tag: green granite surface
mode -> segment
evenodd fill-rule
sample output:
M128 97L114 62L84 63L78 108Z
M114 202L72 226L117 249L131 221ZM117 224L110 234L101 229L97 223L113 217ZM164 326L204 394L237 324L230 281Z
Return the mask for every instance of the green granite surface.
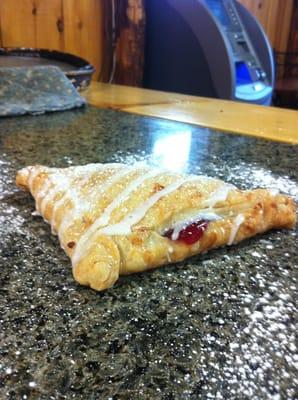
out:
M243 188L266 187L276 188L297 198L297 147L240 136L224 134L194 126L89 107L83 110L33 117L5 118L0 121L0 399L180 399L271 399L275 400L294 399L297 394L296 308L297 270L297 240L295 231L274 231L233 246L217 250L175 265L120 279L114 288L100 293L79 285L73 280L69 260L60 248L57 238L51 234L49 226L40 218L32 215L34 203L30 195L17 189L14 182L16 171L21 167L36 163L57 166L116 161L130 163L144 159L153 164L222 178Z

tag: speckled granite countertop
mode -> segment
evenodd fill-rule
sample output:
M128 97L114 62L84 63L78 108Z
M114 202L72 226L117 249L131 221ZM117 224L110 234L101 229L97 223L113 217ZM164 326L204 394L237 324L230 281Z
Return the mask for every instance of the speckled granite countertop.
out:
M145 159L152 163L222 178L243 188L262 186L275 187L298 198L296 146L219 133L189 125L90 108L84 110L39 116L0 120L0 237L0 399L243 399L294 399L297 386L297 354L295 346L296 322L295 296L296 292L297 254L296 235L294 231L275 231L234 246L211 252L176 265L120 279L114 288L101 293L80 286L73 281L68 259L42 219L32 216L34 204L30 196L15 187L14 179L17 169L30 164L40 163L55 166L113 161L130 162Z

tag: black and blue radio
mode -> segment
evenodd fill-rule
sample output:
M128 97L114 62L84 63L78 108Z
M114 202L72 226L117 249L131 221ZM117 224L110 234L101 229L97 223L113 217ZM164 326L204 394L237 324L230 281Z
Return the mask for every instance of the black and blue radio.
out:
M235 100L266 105L271 105L274 79L274 66L273 53L268 40L261 26L254 16L241 4L235 0L146 0L146 30L145 53L144 86L149 88L183 93L209 97Z

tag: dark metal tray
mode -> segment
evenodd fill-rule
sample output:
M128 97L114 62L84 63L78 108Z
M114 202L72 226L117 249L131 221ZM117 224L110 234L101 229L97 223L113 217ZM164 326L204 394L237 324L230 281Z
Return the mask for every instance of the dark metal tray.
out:
M82 90L87 87L90 83L92 75L95 71L94 67L82 58L71 54L53 50L26 48L0 48L0 67L12 67L49 65L53 65L59 67L71 81L78 90Z

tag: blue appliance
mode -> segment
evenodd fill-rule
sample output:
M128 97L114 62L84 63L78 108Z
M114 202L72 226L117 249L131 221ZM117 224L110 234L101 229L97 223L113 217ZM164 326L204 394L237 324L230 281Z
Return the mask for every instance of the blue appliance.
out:
M273 53L267 38L260 24L243 5L234 0L147 0L145 4L146 10L146 27L144 81L144 87L208 97L236 100L270 106L272 97L274 77L274 68Z

